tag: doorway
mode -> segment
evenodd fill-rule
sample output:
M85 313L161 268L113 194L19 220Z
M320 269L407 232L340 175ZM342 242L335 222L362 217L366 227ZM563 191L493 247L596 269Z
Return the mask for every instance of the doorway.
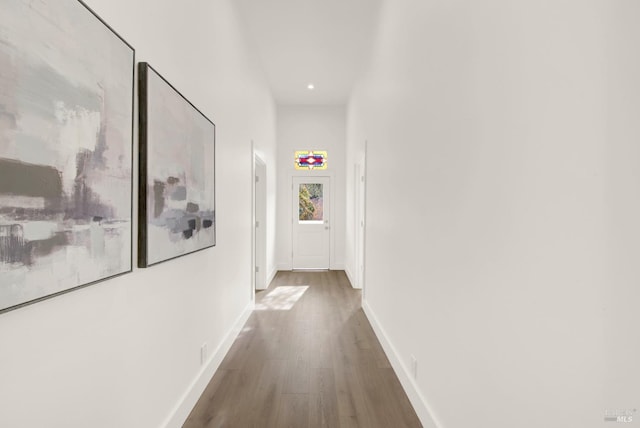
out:
M355 178L354 182L355 186L355 196L354 200L355 210L355 226L355 256L355 281L354 288L364 289L365 239L365 195L366 193L365 188L366 184L365 179L365 171L364 158L360 162L355 164Z
M259 156L254 155L255 174L254 201L254 228L255 232L254 259L255 263L254 270L254 281L256 290L262 290L267 288L266 247L267 233L266 233L267 189L266 176L267 172L265 163Z
M292 269L329 269L330 265L331 187L330 177L293 177L292 194Z

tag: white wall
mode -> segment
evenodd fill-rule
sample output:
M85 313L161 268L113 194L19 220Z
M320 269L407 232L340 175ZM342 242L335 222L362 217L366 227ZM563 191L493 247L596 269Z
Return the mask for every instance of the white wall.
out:
M333 214L331 234L331 269L344 270L345 200L345 166L346 112L344 106L278 106L277 111L278 182L277 187L277 230L276 249L277 265L279 270L291 270L292 236L291 232L292 210L292 202L291 185L293 176L307 175L332 176L332 188ZM294 153L299 150L328 150L328 169L319 171L295 171L294 166Z
M640 408L640 311L640 167L640 97L639 2L631 0L547 0L532 2L456 0L442 1L387 0L384 4L371 68L349 105L348 177L365 138L368 142L368 183L365 305L426 425L444 428L580 428L603 427L605 410ZM412 382L408 370L411 354L418 360L417 378ZM630 426L640 425L639 413Z
M213 248L124 276L17 310L0 315L0 427L102 427L106 428L180 426L219 359L215 348L228 346L237 323L251 306L251 228L252 138L262 158L270 164L275 163L275 107L268 89L246 49L231 0L196 1L142 0L86 0L88 4L137 49L137 61L148 61L217 125L217 246ZM206 342L212 358L204 368L200 364L200 346ZM273 214L270 225L272 237L275 228ZM275 176L269 192L275 192ZM272 200L270 211L275 213L275 204Z

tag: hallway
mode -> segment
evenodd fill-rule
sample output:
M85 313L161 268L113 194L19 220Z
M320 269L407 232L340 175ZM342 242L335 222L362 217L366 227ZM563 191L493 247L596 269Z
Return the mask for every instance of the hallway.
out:
M361 308L361 291L352 289L343 271L311 272L286 272L280 271L269 288L256 295L256 308L184 425L184 428L245 427L367 427L422 427Z

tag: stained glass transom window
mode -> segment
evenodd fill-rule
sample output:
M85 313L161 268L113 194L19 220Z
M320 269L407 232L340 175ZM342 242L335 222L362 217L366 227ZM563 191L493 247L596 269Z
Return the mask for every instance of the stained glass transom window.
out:
M300 170L323 170L327 169L327 151L295 151L295 169Z

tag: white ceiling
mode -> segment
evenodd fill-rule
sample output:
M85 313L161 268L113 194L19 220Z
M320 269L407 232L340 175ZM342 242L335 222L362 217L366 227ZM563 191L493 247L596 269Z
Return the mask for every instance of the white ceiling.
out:
M248 40L257 52L277 103L282 104L346 104L355 81L363 69L371 46L380 0L237 0L239 15L245 26ZM307 89L309 82L316 86L313 92Z

